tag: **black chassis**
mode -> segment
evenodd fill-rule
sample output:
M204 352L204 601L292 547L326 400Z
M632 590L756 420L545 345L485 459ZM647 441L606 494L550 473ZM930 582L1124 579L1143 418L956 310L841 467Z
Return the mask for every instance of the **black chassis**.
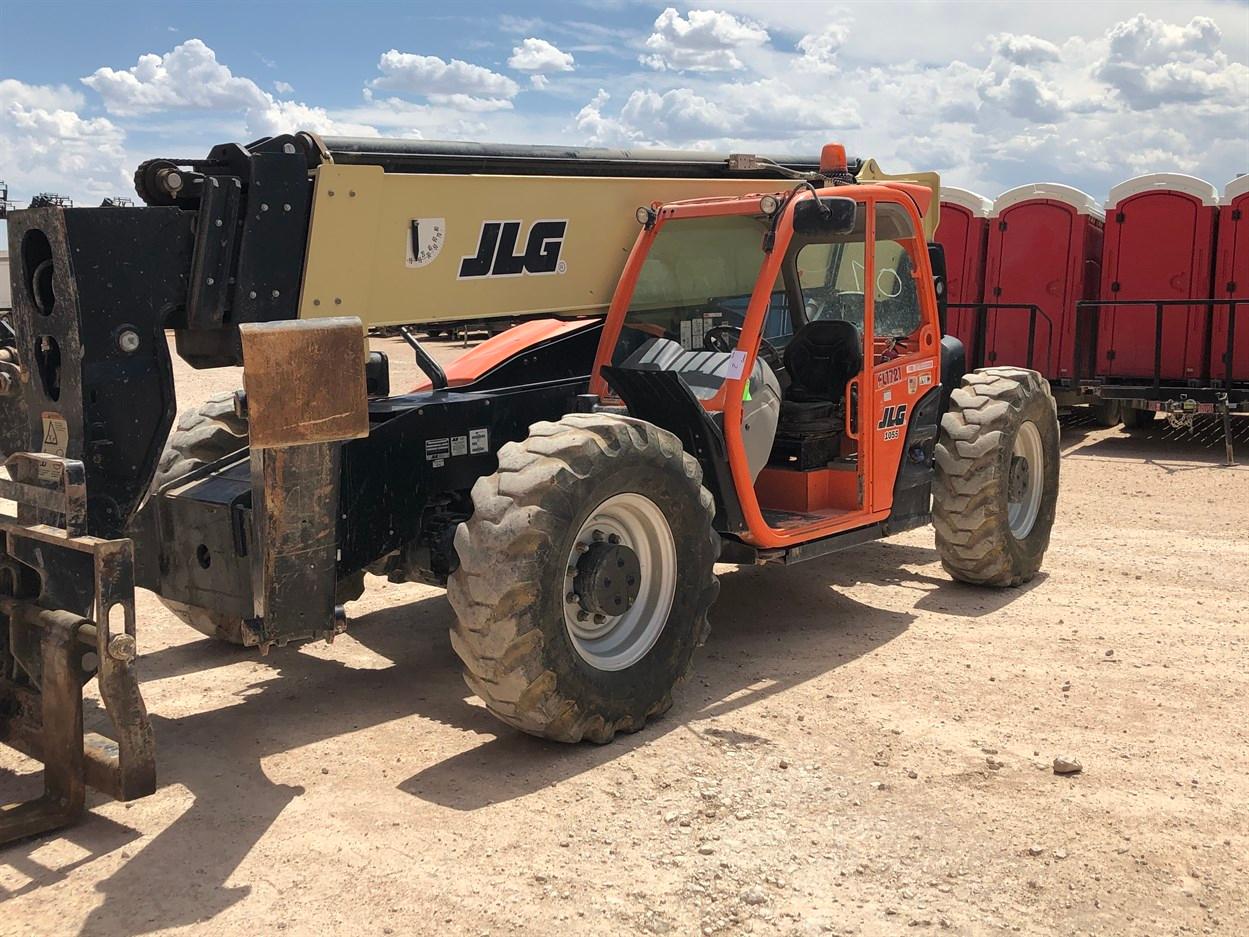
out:
M85 785L125 799L150 793L155 785L153 739L134 673L134 587L146 586L166 598L243 619L245 641L262 647L333 635L345 627L333 582L381 562L396 576L443 582L456 565L451 540L477 478L495 471L500 446L524 437L532 423L567 413L585 388L602 325L595 319L502 363L469 386L366 400L365 368L322 368L315 387L293 362L307 324L295 320L311 201L309 169L319 159L319 140L301 135L215 148L206 160L149 163L135 179L146 208L33 208L9 216L14 331L0 342L0 440L8 477L0 479L0 497L17 502L16 514L0 518L0 739L44 761L46 793L40 799L0 811L0 843L65 825L81 812ZM268 353L290 351L292 414L303 399L353 398L357 382L362 431L327 440L304 425L287 426L287 438L228 457L148 494L177 409L166 330L173 329L179 355L196 367L248 364L248 330ZM84 733L82 686L97 678L112 737ZM325 332L347 353L366 340L357 320ZM263 413L240 394L252 426L279 425L290 413ZM384 356L371 356L366 373L377 389L388 385ZM182 184L176 194L161 190L161 171L174 168Z

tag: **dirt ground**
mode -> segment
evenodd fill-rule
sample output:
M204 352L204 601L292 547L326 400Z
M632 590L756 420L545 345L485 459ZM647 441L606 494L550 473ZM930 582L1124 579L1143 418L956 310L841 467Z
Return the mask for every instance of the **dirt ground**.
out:
M85 822L63 834L0 849L0 934L633 934L1244 934L1249 891L1249 467L1226 468L1209 432L1196 442L1067 425L1058 519L1044 573L1024 588L996 592L953 584L939 567L929 529L788 569L723 567L711 638L669 715L606 747L548 745L506 729L467 694L446 634L452 616L440 589L372 580L338 641L259 655L199 638L144 592L139 599L141 675L158 742L160 791L130 805L91 795ZM32 795L39 784L34 764L0 749L0 803ZM182 406L239 381L236 372L179 373ZM400 387L413 373L404 345L386 341ZM1056 777L1051 762L1060 753L1080 759L1083 774Z

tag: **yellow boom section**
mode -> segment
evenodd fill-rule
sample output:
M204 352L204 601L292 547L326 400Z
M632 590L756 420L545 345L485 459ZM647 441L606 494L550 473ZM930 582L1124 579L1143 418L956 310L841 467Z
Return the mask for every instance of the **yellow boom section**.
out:
M639 206L684 199L781 191L797 183L776 179L694 179L386 173L379 166L324 164L316 170L311 227L300 304L301 319L356 315L368 326L432 323L545 314L593 314L605 311L640 227L634 215Z

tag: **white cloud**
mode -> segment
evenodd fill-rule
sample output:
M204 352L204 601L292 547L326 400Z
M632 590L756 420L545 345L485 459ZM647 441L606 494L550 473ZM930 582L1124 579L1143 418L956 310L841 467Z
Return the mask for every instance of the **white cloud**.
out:
M456 59L446 61L438 57L401 52L393 49L381 55L377 66L382 75L369 83L371 88L425 96L434 94L451 95L459 94L486 98L511 98L518 93L519 87L513 79L480 66Z
M802 54L798 64L808 70L831 72L838 70L837 55L849 37L849 28L840 24L834 24L827 27L822 32L804 35L798 42L796 47Z
M544 90L549 86L550 82L549 78L543 74L535 73L530 75L530 86L536 90Z
M1095 76L1113 88L1124 102L1133 110L1150 110L1169 103L1188 102L1244 103L1249 94L1249 65L1230 61L1220 48L1223 33L1211 18L1195 17L1183 26L1167 23L1139 14L1131 19L1118 24L1106 34L1107 56L1093 68Z
M228 67L218 62L214 51L199 39L190 39L163 55L149 53L140 56L136 65L124 70L101 67L81 82L101 95L108 112L121 116L133 116L173 109L200 108L239 110L267 106L269 96L250 79L235 76Z
M62 86L36 86L9 79L0 82L0 161L13 198L25 200L41 191L50 190L69 195L84 204L91 204L105 197L128 192L131 184L125 172L124 131L105 117L85 118L76 111L82 104L81 95Z
M506 61L509 67L522 72L544 73L574 70L574 56L562 51L550 42L539 38L525 38L519 46L513 48L511 57Z
M1000 33L989 38L995 53L1003 59L1014 64L1027 67L1040 65L1044 63L1060 61L1061 50L1053 43L1035 36Z
M170 111L207 109L242 114L245 132L252 135L268 135L305 130L329 134L376 135L376 130L368 126L334 120L324 108L276 98L249 78L234 75L230 68L218 61L214 50L198 39L189 39L163 55L149 53L140 56L135 66L122 70L102 67L80 81L99 94L108 113L121 117L129 117Z
M661 93L651 90L634 90L614 116L606 107L611 95L602 89L578 113L575 126L593 143L604 145L643 144L704 146L732 141L787 141L817 133L830 133L832 126L842 130L860 125L859 113L852 103L836 103L809 97L778 79L763 79L755 82L720 85L699 92L685 86Z
M762 46L769 41L769 33L756 23L725 12L710 10L691 10L685 18L670 6L664 10L654 22L653 29L645 44L650 53L640 57L640 63L657 70L688 71L696 72L740 70L745 67L738 54L740 50Z
M294 92L294 87L290 84L281 80L275 80L273 84L274 90L281 94L290 94Z

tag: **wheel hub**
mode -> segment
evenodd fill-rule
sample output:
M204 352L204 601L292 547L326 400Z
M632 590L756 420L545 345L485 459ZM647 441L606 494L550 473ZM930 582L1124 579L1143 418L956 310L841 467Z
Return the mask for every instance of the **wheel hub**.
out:
M613 534L610 539L598 540L590 544L577 562L573 590L580 608L587 613L612 617L621 615L632 607L639 593L641 574L640 563L636 553Z
M1015 455L1012 456L1008 479L1008 500L1012 502L1020 502L1028 488L1030 468L1029 461L1026 457Z

